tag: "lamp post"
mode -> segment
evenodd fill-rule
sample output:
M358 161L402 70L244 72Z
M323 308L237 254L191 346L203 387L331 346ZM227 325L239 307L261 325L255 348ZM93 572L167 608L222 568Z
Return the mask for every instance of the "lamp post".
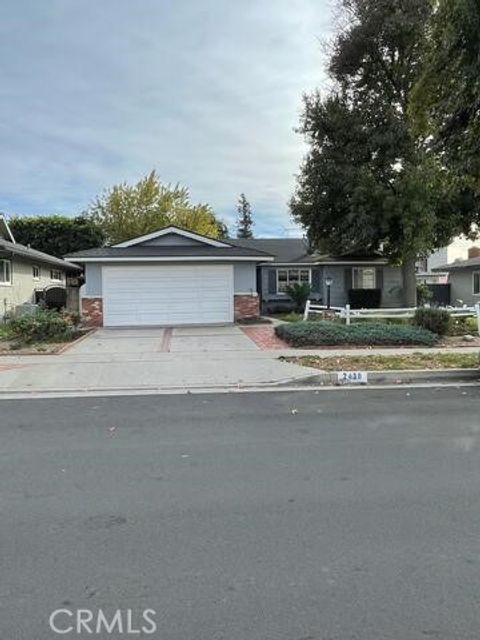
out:
M329 276L325 278L325 282L327 289L327 309L330 309L331 299L331 286L333 283L333 278Z

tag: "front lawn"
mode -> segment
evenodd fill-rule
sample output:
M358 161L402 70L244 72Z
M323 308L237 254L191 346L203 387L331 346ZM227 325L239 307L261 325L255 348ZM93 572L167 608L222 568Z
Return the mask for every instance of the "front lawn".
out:
M456 369L479 367L479 355L474 353L414 353L405 355L378 355L356 356L327 357L317 356L282 357L281 360L308 367L328 371L341 371L364 370L368 371L389 370Z

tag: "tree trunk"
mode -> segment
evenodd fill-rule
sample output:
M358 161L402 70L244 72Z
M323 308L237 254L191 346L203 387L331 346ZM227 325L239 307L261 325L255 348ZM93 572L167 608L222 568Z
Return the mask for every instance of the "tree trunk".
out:
M403 262L402 268L403 282L404 303L406 307L415 307L417 303L416 278L415 259L408 259Z

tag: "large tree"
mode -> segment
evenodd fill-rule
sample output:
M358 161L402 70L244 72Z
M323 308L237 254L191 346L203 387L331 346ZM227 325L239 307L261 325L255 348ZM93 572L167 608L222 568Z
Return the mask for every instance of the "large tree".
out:
M16 242L30 246L34 249L59 257L78 251L100 246L103 244L104 238L100 229L89 220L81 216L73 218L65 216L53 215L51 216L32 216L14 217L9 220L9 225L15 238Z
M237 238L253 238L253 219L251 206L244 193L241 193L237 205Z
M324 97L318 92L306 97L300 130L306 137L309 149L301 169L291 207L294 217L305 226L312 245L326 242L337 252L382 250L391 261L404 265L404 296L406 304L415 304L415 259L419 254L428 252L448 241L455 229L450 220L450 208L457 195L436 155L427 153L422 137L413 134L409 114L409 100L422 69L426 28L433 8L430 0L341 0L341 25L332 46L328 70L332 80L333 90Z
M130 238L148 233L170 224L179 226L198 233L214 237L219 237L225 235L225 226L214 214L210 206L206 204L192 204L187 188L177 185L162 184L154 170L134 185L123 183L112 187L96 198L85 214L104 234L109 243L117 243Z
M425 136L426 143L431 153L441 154L448 171L454 174L461 191L462 196L457 214L464 231L468 233L471 224L480 222L480 8L479 0L439 0L427 30L425 65L413 93L410 110L417 131Z

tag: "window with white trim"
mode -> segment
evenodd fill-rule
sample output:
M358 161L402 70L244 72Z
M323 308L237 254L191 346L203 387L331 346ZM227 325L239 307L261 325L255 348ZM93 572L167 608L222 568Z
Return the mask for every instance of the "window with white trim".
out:
M277 293L285 293L288 287L294 284L304 284L302 283L310 284L311 280L311 269L277 269Z
M63 280L63 276L62 271L58 270L50 270L50 278L52 281L56 281L60 282Z
M473 294L474 295L480 295L480 271L476 271L478 272L473 272L472 276Z
M352 283L353 289L376 289L376 268L356 267L352 267Z
M40 280L40 269L37 265L33 265L32 268L32 274L33 280L37 280L36 281Z
M10 260L0 260L0 285L12 285L12 266Z

